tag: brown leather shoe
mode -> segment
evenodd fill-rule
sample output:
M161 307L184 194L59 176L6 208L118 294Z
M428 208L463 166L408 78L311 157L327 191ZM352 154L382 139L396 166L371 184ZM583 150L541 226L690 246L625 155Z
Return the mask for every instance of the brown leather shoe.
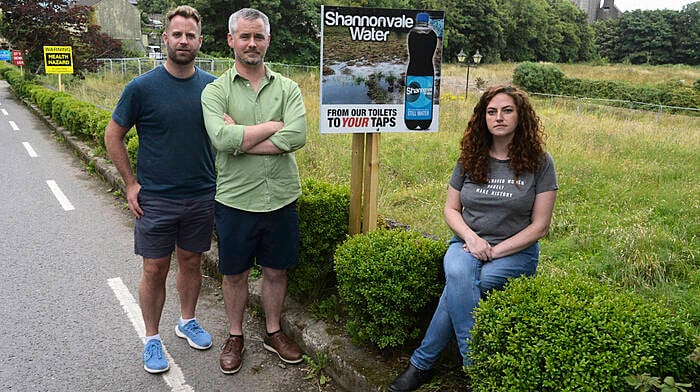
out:
M285 334L281 331L280 331L270 336L265 335L263 341L264 348L277 354L281 360L287 363L292 364L300 363L303 360L301 348Z
M244 351L244 340L240 337L229 337L223 345L219 360L221 371L225 374L234 374L240 370L242 362L242 355Z

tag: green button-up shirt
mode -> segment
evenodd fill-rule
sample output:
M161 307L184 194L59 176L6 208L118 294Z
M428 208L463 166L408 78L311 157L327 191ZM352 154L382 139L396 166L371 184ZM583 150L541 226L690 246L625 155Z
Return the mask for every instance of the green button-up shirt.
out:
M233 66L218 79L206 86L202 93L202 107L206 129L216 153L217 185L216 200L226 206L252 212L269 212L284 207L301 196L301 187L294 152L304 146L306 139L306 121L305 108L300 90L296 82L272 71L266 65L266 75L260 83L257 94L248 80L238 74ZM282 121L285 127L269 137L269 141L284 153L275 155L257 155L244 153L241 149L245 126L263 123L269 121ZM235 125L226 125L222 113L226 113L234 119Z

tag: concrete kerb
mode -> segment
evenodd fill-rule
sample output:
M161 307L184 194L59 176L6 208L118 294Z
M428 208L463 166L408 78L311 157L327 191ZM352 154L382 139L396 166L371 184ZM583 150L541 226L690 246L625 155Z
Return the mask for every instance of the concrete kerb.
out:
M282 327L314 361L320 355L326 355L330 364L324 370L341 387L349 391L380 391L385 388L368 378L365 374L374 374L381 378L389 378L389 369L381 370L382 363L369 353L353 345L345 335L330 335L331 326L310 316L302 306L287 296L285 303L285 309L282 316ZM124 198L126 194L126 187L117 170L108 160L93 153L92 148L62 127L58 126L51 118L43 114L39 108L25 100L25 104L32 112L43 120L55 134L63 138L68 146L86 163L93 166L96 173L115 190L119 190ZM217 270L218 256L216 239L213 239L211 250L204 254L203 268L207 273L220 279ZM249 306L261 307L261 284L259 280L251 283L249 291Z

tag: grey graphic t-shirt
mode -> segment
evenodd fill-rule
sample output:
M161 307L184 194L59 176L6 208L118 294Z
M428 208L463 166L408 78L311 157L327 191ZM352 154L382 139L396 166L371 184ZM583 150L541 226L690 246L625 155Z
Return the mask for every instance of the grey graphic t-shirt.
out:
M479 236L494 245L508 238L522 230L531 223L531 215L536 194L558 189L558 185L552 157L547 153L536 173L524 173L516 180L507 160L498 160L491 157L489 179L487 184L476 184L470 180L468 173L464 174L460 163L456 164L450 180L450 186L460 192L460 198L462 205L462 216L466 224Z

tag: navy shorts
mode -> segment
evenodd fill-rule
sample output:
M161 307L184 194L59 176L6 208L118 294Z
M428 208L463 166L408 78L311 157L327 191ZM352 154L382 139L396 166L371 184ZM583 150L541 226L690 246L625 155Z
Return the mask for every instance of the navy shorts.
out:
M214 198L194 199L169 199L139 195L139 204L145 214L138 219L135 219L134 236L134 245L135 253L146 258L160 258L168 256L172 253L176 245L183 250L196 253L201 253L210 250L214 223Z
M296 200L290 204L277 210L269 212L250 212L232 208L216 202L215 212L219 254L218 271L224 275L234 275L242 273L251 268L256 263L260 266L283 270L296 266L298 257L300 243L299 220Z

